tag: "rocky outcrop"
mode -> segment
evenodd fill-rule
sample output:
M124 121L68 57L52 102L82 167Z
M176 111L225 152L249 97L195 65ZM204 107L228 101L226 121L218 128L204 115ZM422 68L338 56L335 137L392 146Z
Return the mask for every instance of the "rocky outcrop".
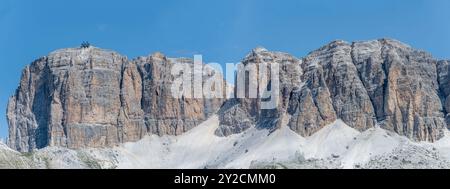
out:
M281 121L280 117L284 115L289 105L289 97L293 91L301 85L302 70L300 66L300 60L291 55L280 52L271 52L264 48L260 47L253 50L248 54L242 62L243 68L238 69L238 74L244 72L243 82L245 87L245 96L237 96L238 98L230 100L221 111L220 118L221 124L218 133L225 136L242 132L244 130L255 124L260 128L275 129L281 126ZM266 100L263 93L270 88L270 73L271 71L270 64L279 64L279 88L280 92L278 96L278 103L274 109L267 109L261 108L262 102ZM256 82L256 98L250 98L250 94L251 82ZM261 69L267 70L260 73L266 73L267 81L261 80L262 76L259 74ZM236 82L235 85L235 94L238 95L237 89L240 85ZM253 74L250 73L249 68L255 67Z
M331 101L337 117L341 119L350 126L361 131L365 130L374 126L373 118L375 114L368 94L360 78L358 70L352 59L352 46L346 42L340 41L335 41L313 52L305 58L305 62L306 66L313 66L320 67L323 71L322 78L326 84L330 94Z
M446 120L448 128L450 129L450 62L448 61L440 61L439 60L437 70L438 68L438 81L440 85L441 99L444 106L444 108L446 115Z
M438 139L442 136L442 132L446 125L443 119L443 107L439 97L439 86L437 78L436 60L429 54L425 52L413 49L406 45L394 40L383 39L375 41L353 43L353 60L359 71L361 78L365 85L373 104L376 114L377 120L382 127L389 130L394 131L411 139L423 141L434 141Z
M114 52L91 47L59 50L37 60L24 69L20 83L15 95L9 100L7 114L9 126L8 146L21 151L30 151L48 146L58 146L71 148L98 147L114 146L120 143L139 140L148 134L167 135L179 135L193 128L217 112L220 123L215 135L226 136L243 132L252 127L274 130L286 125L301 136L310 136L325 126L339 119L355 129L362 131L378 126L417 141L435 141L442 137L443 133L450 123L450 92L449 61L437 61L428 53L414 49L395 40L383 39L371 41L349 43L342 41L334 41L300 59L282 52L272 52L263 48L256 48L247 55L242 62L244 66L252 66L256 68L256 74L245 74L246 70L238 70L238 74L244 73L244 84L247 88L263 76L257 71L265 69L265 65L279 65L279 87L273 87L270 72L265 75L269 80L258 84L256 98L250 98L248 89L243 97L226 100L219 98L174 98L171 94L171 88L175 79L171 72L174 65L184 63L192 67L194 60L183 58L169 58L160 53L131 60ZM263 89L279 91L275 108L267 109L261 108L267 97ZM211 68L203 73L202 84L204 87L209 77L223 77Z
M116 145L120 143L138 140L149 133L162 135L166 134L177 135L190 129L204 120L222 105L221 99L210 101L183 99L178 99L171 97L169 84L173 78L170 73L170 66L177 63L179 59L170 59L161 54L157 54L147 57L142 57L132 61L114 52L91 47L87 48L65 49L54 52L48 56L37 60L24 69L20 83L15 95L9 101L7 113L9 125L9 146L20 151L30 151L48 146L59 146L71 148L96 147L103 147Z
M335 41L311 53L300 61L287 54L262 50L254 50L243 62L249 64L259 64L262 60L274 63L279 63L284 69L280 69L280 91L283 103L275 110L269 110L271 117L264 116L258 104L262 99L247 99L241 100L230 109L233 113L237 108L251 119L243 120L253 120L258 127L264 127L277 128L281 120L285 119L285 114L289 119L287 125L302 136L309 136L339 118L350 126L358 130L363 131L377 125L417 141L434 141L441 138L446 127L445 117L448 107L448 62L444 61L438 62L429 54L412 48L395 40L382 39L372 41L348 43L343 41ZM229 115L226 120L221 120L224 127L228 126ZM240 125L241 118L232 123ZM237 132L243 129L229 129Z
M148 57L141 57L135 60L136 64L139 66L139 70L142 76L142 85L136 85L141 87L142 92L141 99L143 115L145 125L149 133L161 135L179 135L191 129L199 124L212 114L216 113L223 103L223 98L208 99L206 98L183 98L179 99L173 98L171 91L171 87L174 79L171 73L172 68L175 63L193 64L193 60L184 58L174 59L170 59L159 53L153 55ZM212 75L204 75L205 80Z
M324 69L315 62L309 62L311 61L305 58L305 62L302 66L304 73L301 77L302 84L296 87L291 91L289 96L287 113L291 116L288 125L291 129L303 136L310 136L325 126L334 122L337 118L336 112L333 106L330 92L327 86L326 81L324 78Z

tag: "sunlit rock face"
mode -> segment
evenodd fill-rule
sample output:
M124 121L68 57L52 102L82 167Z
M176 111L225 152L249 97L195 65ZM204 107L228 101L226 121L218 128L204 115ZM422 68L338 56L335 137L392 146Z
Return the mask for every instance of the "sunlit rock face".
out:
M24 69L20 83L15 95L9 101L7 114L9 125L9 146L20 151L30 151L48 146L59 146L71 148L98 147L107 147L116 145L123 142L136 141L149 134L168 135L178 135L189 130L203 121L218 110L222 104L223 99L204 100L200 99L183 99L175 98L171 95L170 86L172 79L170 69L173 64L187 62L192 60L170 59L159 53L146 57L141 57L131 61L115 52L92 47L59 50L37 60Z

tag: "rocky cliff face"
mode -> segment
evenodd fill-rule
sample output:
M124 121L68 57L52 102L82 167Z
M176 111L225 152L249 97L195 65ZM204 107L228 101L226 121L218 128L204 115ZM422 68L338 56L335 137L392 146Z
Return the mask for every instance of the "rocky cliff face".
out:
M8 142L9 146L20 151L30 151L48 146L59 146L73 148L114 146L120 143L139 140L147 134L170 135L179 135L193 128L218 111L221 126L216 130L216 135L227 136L242 132L256 125L259 129L269 129L273 130L286 125L302 136L310 136L325 126L339 119L359 131L364 131L377 125L417 141L435 141L440 138L450 123L450 66L448 61L438 61L427 53L412 48L395 40L382 39L372 41L349 43L342 41L335 41L319 49L300 59L285 53L269 51L263 48L254 49L243 61L243 65L253 65L260 70L262 63L278 64L280 69L279 103L275 109L261 109L264 94L258 93L256 99L244 98L203 100L205 99L174 98L170 95L172 83L174 79L170 72L175 63L192 63L191 59L169 58L159 53L130 60L114 52L93 48L64 49L37 60L24 69L20 83L15 95L9 101L7 115L10 133ZM256 81L259 75L245 75L245 84ZM258 87L272 88L270 80ZM211 75L203 75L204 79Z
M364 131L377 125L417 141L435 141L441 137L448 124L448 108L449 65L447 61L438 62L427 53L412 48L395 40L382 39L373 41L349 43L342 41L335 41L311 53L303 59L297 59L287 54L262 50L254 50L243 62L249 64L259 64L262 60L281 64L280 81L281 105L275 110L267 111L272 113L264 114L262 110L258 110L261 99L242 99L229 106L221 118L222 127L218 129L226 132L218 132L228 135L245 130L249 122L265 128L277 128L282 121L286 122L288 126L302 136L309 136L337 119L341 119L350 126L360 131ZM234 115L237 120L230 121ZM447 114L447 124L444 118Z
M24 69L20 83L15 95L11 98L8 105L7 116L9 124L9 146L20 151L30 151L48 146L59 146L71 148L96 147L112 146L125 142L138 140L149 133L163 135L167 134L176 135L185 132L204 120L212 113L218 110L222 103L222 99L208 101L184 99L175 99L170 94L170 83L173 79L170 73L170 67L174 64L179 63L180 59L170 59L158 53L148 57L141 57L132 61L114 52L92 48L66 49L54 52L48 56L37 60Z

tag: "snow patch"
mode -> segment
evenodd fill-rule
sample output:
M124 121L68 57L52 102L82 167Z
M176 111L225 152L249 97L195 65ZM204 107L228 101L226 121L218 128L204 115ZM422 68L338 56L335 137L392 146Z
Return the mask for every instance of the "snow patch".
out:
M445 133L444 137L438 141L437 140L434 144L434 147L438 149L443 157L445 157L449 162L450 160L450 131L447 130Z
M354 165L358 165L366 163L372 158L376 156L391 152L400 145L401 137L392 134L378 127L376 127L368 130L355 137L353 141L348 144L348 151L343 154L342 161L341 159L344 168L354 168Z
M357 136L360 134L358 131L348 126L341 120L337 120L336 122L330 125L325 127L307 139L305 146L305 158L316 158L320 159L334 156L335 157L341 156L347 150L348 146L353 140Z

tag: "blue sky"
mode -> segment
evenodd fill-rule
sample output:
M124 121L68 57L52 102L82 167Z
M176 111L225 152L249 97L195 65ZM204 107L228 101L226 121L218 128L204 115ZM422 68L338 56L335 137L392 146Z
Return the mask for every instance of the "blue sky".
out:
M292 0L165 0L144 1L130 0L123 1L101 0L83 0L71 1L49 0L0 0L0 7L0 86L0 137L7 137L7 124L4 116L8 97L12 95L18 84L21 70L32 61L58 48L74 47L86 40L101 48L113 49L131 58L160 51L170 56L184 56L189 57L197 53L203 54L205 61L212 61L221 63L238 61L256 46L263 46L271 50L284 51L300 57L334 39L341 39L349 41L375 39L385 37L394 38L432 53L438 58L450 58L450 0L312 0L308 1Z

